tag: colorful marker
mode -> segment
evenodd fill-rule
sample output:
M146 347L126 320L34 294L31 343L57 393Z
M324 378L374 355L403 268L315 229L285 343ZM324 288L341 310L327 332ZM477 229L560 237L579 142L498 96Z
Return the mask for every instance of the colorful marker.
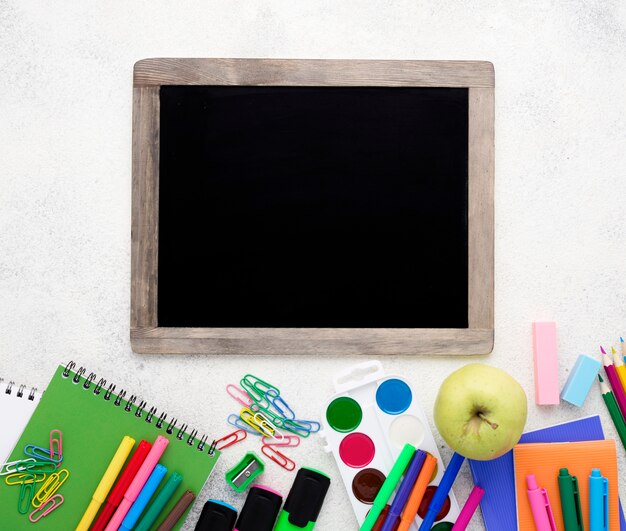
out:
M310 468L303 467L298 472L276 524L275 531L295 531L304 530L309 531L313 529L322 507L327 492L330 485L330 478L321 472Z
M613 422L619 436L625 449L626 449L626 422L622 416L617 403L613 394L600 375L598 375L602 396Z
M527 494L535 523L536 531L557 531L556 525L547 492L545 488L539 488L534 474L531 474L526 477L527 483Z
M409 444L405 444L396 461L381 487L365 520L359 531L371 531L380 514L385 507L408 465L416 451L415 447Z
M151 449L125 493L116 511L104 531L117 531L129 510L163 454L169 443L167 438L159 435L155 441Z
M420 526L419 531L430 531L435 521L437 516L441 510L456 477L464 460L464 457L455 452L452 457L436 490L431 500L425 517Z
M415 484L411 492L405 508L399 525L397 531L408 531L415 518L427 487L431 480L436 469L437 459L430 454L428 454Z
M134 527L149 501L165 476L167 469L164 465L157 464L126 515L118 531L131 531Z
M607 478L602 477L599 469L593 468L589 477L589 505L590 531L608 531L609 527L609 522L608 491L609 487Z
M584 531L577 477L570 475L567 468L562 468L559 470L558 481L562 513L564 523L565 531Z
M194 492L190 490L186 490L182 495L157 529L157 531L169 531L174 527L191 504L195 498Z
M451 530L452 531L465 531L471 520L473 515L485 492L482 488L476 485L473 488L467 500L455 522Z
M105 502L106 498L122 468L135 443L135 439L125 435L122 440L92 496L92 500L76 528L76 531L87 531L89 528L102 504Z
M125 492L150 451L152 444L147 441L142 440L133 454L108 497L106 503L96 521L92 527L92 531L102 531L105 527L121 501Z
M135 528L135 531L148 531L154 523L167 504L182 481L183 477L180 473L174 472L157 495L155 499L149 507Z
M398 520L403 510L425 460L427 453L421 450L416 450L414 455L395 496L387 516L382 527L382 531L392 531L397 528Z
M622 415L626 420L626 395L619 379L617 375L615 367L604 349L600 347L602 354L603 365L611 387Z
M281 508L283 499L279 493L266 487L259 485L253 485L250 489L244 505L237 520L235 527L235 531L272 531Z
M237 519L237 512L235 508L228 504L222 501L214 500L209 499L205 504L203 508L199 519L195 527L195 531L232 531Z

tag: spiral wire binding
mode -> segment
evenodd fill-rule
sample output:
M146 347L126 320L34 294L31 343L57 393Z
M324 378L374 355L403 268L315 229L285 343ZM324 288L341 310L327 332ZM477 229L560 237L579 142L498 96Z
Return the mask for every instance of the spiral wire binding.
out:
M207 435L198 436L198 430L194 429L187 435L188 424L184 423L177 428L178 418L172 418L167 424L166 433L172 435L176 431L175 438L185 442L192 447L197 441L197 450L203 452L208 439ZM86 377L86 368L80 367L75 371L76 363L69 361L62 373L62 377L68 379L72 371L76 374L71 378L72 383L79 384L82 376L84 381L81 387L85 390L89 390L98 376L91 371ZM151 424L157 415L157 408L152 406L148 409L147 402L140 399L133 416L141 419L145 413L144 421ZM107 384L107 379L100 378L92 391L93 395L98 397ZM117 386L111 382L102 396L104 400L110 401ZM127 412L131 412L134 404L138 399L138 395L131 395L122 409ZM154 424L157 429L162 429L166 422L167 414L163 411L158 414L158 419ZM119 407L126 396L126 390L121 389L112 405ZM6 393L10 394L15 383L12 381L7 384ZM33 401L36 388L32 388L28 398ZM214 456L215 448L211 444L208 454ZM25 391L25 386L19 386L18 396ZM4 380L0 377L0 387Z
M19 398L23 398L26 390L27 386L23 384L20 384L15 391L15 396ZM10 395L12 394L16 385L15 381L9 381L6 385L4 393ZM35 399L35 395L37 391L37 387L31 387L28 396L26 397L29 401L33 401ZM2 387L4 383L4 378L0 378L0 387Z

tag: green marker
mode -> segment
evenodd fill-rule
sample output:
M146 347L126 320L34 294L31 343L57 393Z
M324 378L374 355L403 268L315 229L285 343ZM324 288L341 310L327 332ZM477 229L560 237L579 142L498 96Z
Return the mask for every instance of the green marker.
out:
M160 491L135 528L135 531L148 531L157 519L171 498L175 491L183 480L183 476L176 472L174 472Z
M371 531L379 516L385 507L397 485L401 479L417 448L406 443L377 495L369 512L364 522L360 528L360 531Z
M314 527L330 484L330 479L326 474L311 468L304 467L299 470L277 521L274 531L311 531Z
M564 525L565 531L584 531L582 513L580 505L580 500L577 477L570 475L567 468L561 468L558 476L558 480Z

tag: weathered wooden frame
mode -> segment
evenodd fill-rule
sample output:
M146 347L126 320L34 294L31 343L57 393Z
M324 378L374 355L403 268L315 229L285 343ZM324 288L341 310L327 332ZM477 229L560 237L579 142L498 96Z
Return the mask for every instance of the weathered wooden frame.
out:
M330 60L218 59L155 59L144 59L135 64L133 84L131 325L130 337L133 350L140 353L311 354L486 354L493 349L494 322L494 69L490 62L474 61ZM212 328L181 328L159 327L157 320L158 274L159 145L159 89L163 85L376 86L464 87L469 89L468 180L468 328L458 329Z

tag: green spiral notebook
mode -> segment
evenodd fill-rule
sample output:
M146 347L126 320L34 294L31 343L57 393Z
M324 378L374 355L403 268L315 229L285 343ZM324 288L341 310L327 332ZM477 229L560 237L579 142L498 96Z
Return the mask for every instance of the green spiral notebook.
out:
M74 529L79 522L105 470L124 436L129 435L136 440L134 450L142 439L152 442L160 435L167 437L170 442L159 463L168 468L167 477L175 471L183 475L183 480L152 528L157 527L184 491L189 488L198 495L219 457L219 452L209 453L211 440L182 424L170 419L123 390L115 394L115 385L107 385L105 379L99 379L92 373L85 377L83 367L76 372L71 371L75 364L70 363L67 368L60 366L56 372L11 455L9 461L25 459L24 447L28 444L49 448L50 430L61 429L63 460L60 467L68 470L70 475L57 492L64 497L64 503L34 524L29 521L29 515L35 508L31 506L27 514L19 514L18 508L21 486L7 486L4 476L0 477L0 527L14 531L23 529L44 530ZM174 529L180 529L185 519L185 514Z

